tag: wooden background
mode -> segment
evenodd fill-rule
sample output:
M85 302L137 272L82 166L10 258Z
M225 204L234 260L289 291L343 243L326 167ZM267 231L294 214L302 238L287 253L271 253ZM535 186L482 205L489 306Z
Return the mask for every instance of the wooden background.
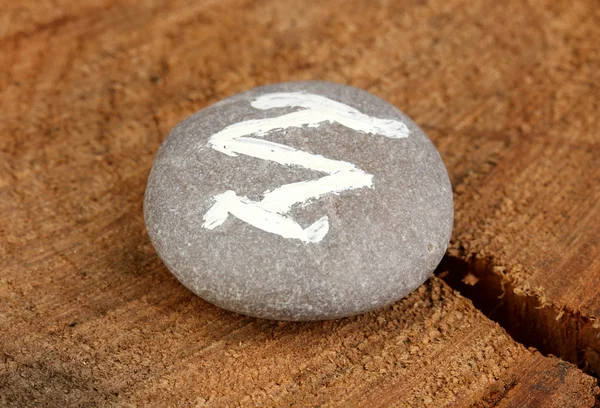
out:
M600 407L596 378L600 370L600 5L597 0L438 0L382 1L205 0L73 1L65 0L0 0L0 406L263 406ZM248 318L221 310L192 295L169 274L150 244L143 225L142 204L145 184L154 154L171 127L186 116L229 95L261 84L300 79L325 79L365 88L403 109L428 133L444 157L455 191L456 221L452 243L439 273L410 296L381 311L347 319L315 323L280 323Z

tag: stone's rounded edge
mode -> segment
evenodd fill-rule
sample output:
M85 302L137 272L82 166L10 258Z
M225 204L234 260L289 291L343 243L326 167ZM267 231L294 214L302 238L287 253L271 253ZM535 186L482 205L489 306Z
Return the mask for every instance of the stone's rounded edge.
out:
M226 302L222 302L212 299L207 299L197 294L192 287L188 286L182 281L176 275L177 279L189 290L200 297L205 301L216 307L241 315L259 319L274 321L303 322L310 322L334 320L358 316L366 313L375 312L390 306L406 297L429 279L432 275L425 277L421 282L417 284L411 289L406 291L406 293L387 302L375 306L349 312L342 312L324 315L315 313L300 313L296 314L288 313L280 309L274 309L263 311L259 311L248 308L233 308Z
M224 304L220 304L216 302L212 302L203 298L207 302L214 306L228 311L229 312L258 319L273 321L300 322L312 322L336 320L358 316L363 314L377 311L387 307L402 299L412 292L412 291L392 302L371 308L349 313L344 313L329 315L306 314L293 316L279 311L272 313L258 313L251 311L247 312L239 309L233 309Z
M330 320L358 315L383 308L403 298L413 291L430 277L443 257L450 240L454 219L452 188L448 174L438 151L422 129L417 125L404 113L386 101L364 90L346 85L324 81L298 81L266 85L235 94L221 101L206 107L182 120L172 129L160 148L150 173L144 199L144 220L152 243L160 257L171 272L184 286L210 303L229 311L263 319L289 321L307 321ZM364 307L359 310L343 311L326 315L312 312L308 309L302 312L273 308L241 307L232 307L232 302L222 301L199 291L170 264L156 231L148 227L150 207L155 204L151 183L156 181L155 166L161 155L167 152L169 143L175 139L180 128L185 128L186 124L192 123L200 116L209 110L218 108L245 98L250 93L260 94L266 90L276 88L283 85L304 86L314 85L325 86L335 86L349 89L353 92L377 98L379 102L392 107L404 121L411 124L426 139L437 156L443 170L449 191L448 201L449 205L448 213L450 218L448 232L445 236L444 245L440 246L439 256L433 268L426 268L418 274L418 279L413 279L412 284L402 293L398 293L389 301L368 307Z
M431 140L423 130L408 117L406 118L417 127L425 137L427 142L431 145L434 152L440 165L440 169L443 174L443 181L448 192L446 195L446 201L447 211L446 216L448 221L447 224L446 237L440 249L435 265L429 274L428 278L432 276L435 270L442 260L445 255L451 239L454 228L455 215L454 208L454 193L452 183L447 168L439 151Z

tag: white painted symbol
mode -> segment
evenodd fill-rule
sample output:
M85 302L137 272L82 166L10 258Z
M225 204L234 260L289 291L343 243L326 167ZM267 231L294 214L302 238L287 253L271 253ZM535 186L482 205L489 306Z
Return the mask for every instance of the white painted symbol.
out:
M324 122L334 122L359 132L396 139L405 138L409 135L409 128L400 121L376 118L365 114L349 106L322 96L303 92L265 94L258 97L251 103L252 107L262 110L286 107L298 107L303 109L276 117L244 121L230 125L209 138L208 147L232 157L241 154L286 165L295 165L328 174L319 179L287 184L270 191L266 191L262 200L254 201L231 190L226 191L213 197L214 203L204 216L203 227L211 230L223 224L230 214L255 227L287 238L298 239L307 243L320 242L330 229L327 215L322 217L306 228L302 228L295 220L286 215L294 205L329 194L338 194L342 191L372 186L373 175L367 173L351 163L327 158L320 155L297 150L289 146L249 136L261 137L271 131L304 126L317 127Z

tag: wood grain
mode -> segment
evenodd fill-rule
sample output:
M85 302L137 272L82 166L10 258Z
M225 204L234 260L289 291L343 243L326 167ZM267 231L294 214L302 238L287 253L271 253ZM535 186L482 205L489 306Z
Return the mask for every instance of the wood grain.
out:
M455 190L456 227L449 255L470 264L481 293L504 294L504 321L511 334L541 332L543 348L598 373L599 335L599 171L600 13L596 1L357 1L302 2L265 0L185 1L0 1L0 354L0 404L8 406L474 406L593 407L599 395L595 380L568 363L523 347L439 278L433 278L412 295L380 312L332 322L280 323L257 320L222 311L193 296L171 276L153 251L144 229L141 209L145 183L156 150L171 127L184 117L224 97L260 84L299 79L326 79L368 89L403 109L431 136L447 164Z

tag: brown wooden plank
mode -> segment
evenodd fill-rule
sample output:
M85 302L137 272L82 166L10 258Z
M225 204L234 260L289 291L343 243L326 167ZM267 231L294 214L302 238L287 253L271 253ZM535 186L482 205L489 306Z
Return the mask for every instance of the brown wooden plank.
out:
M600 376L600 140L600 48L597 44L600 20L597 2L551 2L537 1L527 5L513 3L501 6L503 16L495 12L483 15L478 28L466 28L465 36L482 36L490 41L481 49L480 65L465 67L464 74L478 91L475 98L467 91L456 92L447 101L460 106L477 102L474 113L429 119L435 139L444 146L445 158L451 170L455 189L456 221L450 255L470 263L468 270L480 279L473 288L463 285L464 292L478 298L482 306L494 311L493 317L502 323L516 339L578 364L587 371ZM441 89L451 78L441 78L435 86ZM462 144L459 148L444 145L458 141Z
M595 1L559 2L428 1L396 2L339 1L305 3L301 8L293 1L197 1L64 3L0 1L0 133L0 256L2 263L0 283L0 405L134 405L229 406L237 402L245 406L395 406L593 406L598 392L594 380L565 362L524 348L436 277L412 295L381 312L333 322L313 323L276 323L241 317L218 309L191 295L168 273L155 254L144 231L141 208L145 180L158 145L176 121L218 99L259 84L294 79L327 79L367 88L404 109L430 134L446 161L456 190L457 216L452 255L486 264L477 270L488 291L501 284L492 275L503 273L516 311L518 293L588 319L586 339L593 339L597 298L591 288L597 273L597 164L597 84L599 17ZM589 362L598 348L590 341L585 344ZM513 314L521 321L537 316ZM549 320L531 321L533 327Z

